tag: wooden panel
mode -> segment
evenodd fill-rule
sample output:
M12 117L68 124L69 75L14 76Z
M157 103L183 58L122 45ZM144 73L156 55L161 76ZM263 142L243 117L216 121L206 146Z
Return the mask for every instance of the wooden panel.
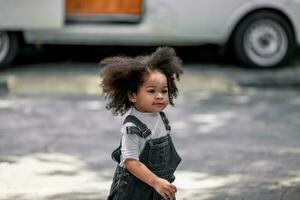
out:
M97 13L102 14L127 14L140 15L142 11L142 0L66 0L66 10L67 14L74 13L80 13L84 14L89 13L93 14Z

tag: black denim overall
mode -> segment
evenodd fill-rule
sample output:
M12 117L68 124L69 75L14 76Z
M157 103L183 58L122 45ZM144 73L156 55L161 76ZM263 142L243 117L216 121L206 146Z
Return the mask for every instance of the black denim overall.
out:
M142 152L139 157L140 162L146 165L154 174L171 182L175 181L174 173L181 160L175 149L169 133L171 129L168 120L165 116L163 112L159 112L168 133L167 135L159 138L152 139L146 140L145 146ZM134 176L125 168L121 167L118 165L115 172L108 200L158 200L163 199L154 189ZM150 129L147 128L147 126L134 116L128 115L123 123L131 122L137 126L127 127L126 134L136 134L141 137L145 138L149 136L151 133ZM112 158L120 164L121 145L112 153Z

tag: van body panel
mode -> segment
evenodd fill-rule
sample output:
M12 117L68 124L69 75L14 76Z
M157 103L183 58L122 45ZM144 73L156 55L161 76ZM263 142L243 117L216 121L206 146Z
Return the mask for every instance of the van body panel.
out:
M23 31L25 41L29 43L54 44L108 45L199 45L207 43L216 44L225 44L236 26L247 14L258 9L275 9L285 14L291 22L295 31L296 39L300 45L300 0L228 0L224 1L216 0L143 0L131 0L142 12L137 15L138 18L127 18L121 23L117 23L119 17L123 18L119 14L107 16L111 17L112 23L105 21L108 18L103 18L104 13L99 13L99 21L95 18L87 24L79 20L78 23L68 23L66 17L76 6L70 4L69 9L64 0L26 0L21 1L17 0L0 0L0 29L5 30L19 30ZM74 4L75 0L68 0ZM121 10L127 9L125 5ZM124 23L127 21L136 23Z
M65 19L64 8L64 0L0 0L0 30L23 30L48 29L46 30L53 29L59 29L63 27Z

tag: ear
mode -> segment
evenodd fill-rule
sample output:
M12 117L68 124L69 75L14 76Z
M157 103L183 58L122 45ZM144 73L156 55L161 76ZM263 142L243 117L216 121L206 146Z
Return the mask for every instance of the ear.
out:
M130 92L128 92L128 99L133 103L137 102L136 101L136 93Z

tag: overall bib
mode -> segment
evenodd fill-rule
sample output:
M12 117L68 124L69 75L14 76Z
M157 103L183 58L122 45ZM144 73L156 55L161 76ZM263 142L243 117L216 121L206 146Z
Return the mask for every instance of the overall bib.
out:
M154 174L171 182L175 181L174 173L181 160L179 156L176 151L170 136L170 132L171 128L168 121L163 112L160 112L160 115L163 121L167 131L167 135L159 138L151 139L147 140L144 148L142 152L139 157L140 162L147 166ZM121 167L118 165L114 174L113 181L108 199L109 200L158 200L163 199L154 189L134 176L125 168ZM137 126L127 127L127 134L136 134L141 137L146 138L151 134L151 130L147 128L147 126L134 116L128 115L123 123L131 122ZM121 145L112 153L112 157L116 162L120 163Z

